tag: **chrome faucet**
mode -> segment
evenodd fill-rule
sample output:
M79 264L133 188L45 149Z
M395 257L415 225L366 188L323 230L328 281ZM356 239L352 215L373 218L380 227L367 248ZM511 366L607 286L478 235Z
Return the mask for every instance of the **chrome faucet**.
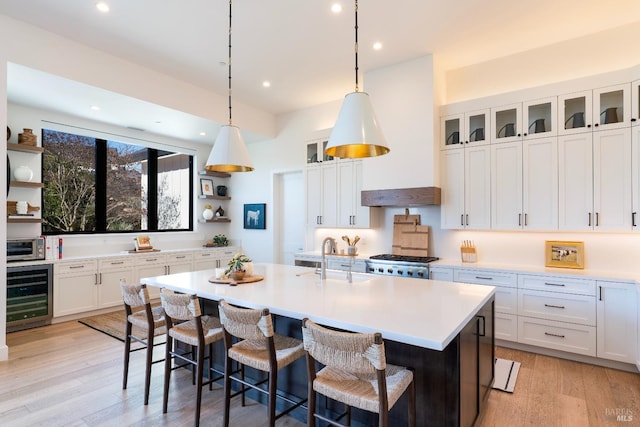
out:
M326 256L327 252L325 252L327 241L329 244L329 254L335 253L336 247L336 240L331 237L326 237L322 243L321 249L322 255L321 264L320 279L322 280L326 279Z

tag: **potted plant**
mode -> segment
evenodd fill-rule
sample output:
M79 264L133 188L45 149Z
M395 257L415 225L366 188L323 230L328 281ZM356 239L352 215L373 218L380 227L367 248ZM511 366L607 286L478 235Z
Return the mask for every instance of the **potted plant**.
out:
M227 237L223 234L218 234L213 237L213 245L217 247L224 247L228 246L228 241Z
M227 269L225 273L226 276L230 276L233 280L238 281L243 279L246 273L245 264L253 261L244 254L238 253L232 257L228 263Z

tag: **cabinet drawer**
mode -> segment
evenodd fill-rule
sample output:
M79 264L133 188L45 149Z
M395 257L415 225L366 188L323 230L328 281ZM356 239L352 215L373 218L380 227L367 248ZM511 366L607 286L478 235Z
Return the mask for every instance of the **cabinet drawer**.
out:
M98 267L100 270L111 269L129 268L135 266L135 260L130 257L121 257L123 258L100 259L98 262Z
M61 274L83 272L97 272L97 260L84 260L76 262L66 262L62 263L54 264L54 270L55 274Z
M591 326L564 323L547 320L518 316L518 342L532 345L586 355L596 357L596 328Z
M432 280L453 281L453 269L444 267L429 267L429 278Z
M198 261L212 259L217 259L218 257L218 252L213 250L209 250L211 251L201 251L197 252L194 256L195 260Z
M458 269L454 269L454 281L466 283L487 285L511 287L517 287L517 274L512 273L478 270Z
M165 264L166 259L165 255L155 254L157 255L148 255L136 258L136 264L139 265Z
M518 301L518 290L515 288L500 287L496 287L495 298L495 312L499 313L511 314L516 315L517 313Z
M518 289L518 314L522 316L526 316L558 321L568 322L592 326L596 326L596 309L595 298L591 296L580 295L522 289Z
M174 263L189 263L193 261L193 253L189 252L180 252L182 253L170 254L166 255L166 259L167 263L171 264Z
M515 315L496 312L495 315L495 338L498 339L517 342L517 337L518 327L517 316Z
M578 279L555 276L518 275L518 287L523 289L540 290L554 292L558 292L596 296L596 285L594 280Z

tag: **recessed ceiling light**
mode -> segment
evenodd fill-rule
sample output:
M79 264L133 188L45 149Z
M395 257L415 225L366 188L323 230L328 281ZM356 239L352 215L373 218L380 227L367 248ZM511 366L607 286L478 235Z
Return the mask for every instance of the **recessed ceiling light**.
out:
M200 134L198 135L202 136L206 136L206 132L200 132Z
M270 81L265 81L267 80L263 81L262 86L266 88L269 88L271 85Z
M381 50L383 46L381 42L374 42L373 45L373 49L376 50Z
M97 4L96 2L96 7L98 10L99 11L103 13L106 13L110 11L110 9L109 5L105 2L98 2Z
M331 7L331 11L336 14L341 12L342 10L342 5L338 3L334 3Z
M91 110L95 111L99 111L100 109L100 107L95 105L93 105L89 108L91 108Z

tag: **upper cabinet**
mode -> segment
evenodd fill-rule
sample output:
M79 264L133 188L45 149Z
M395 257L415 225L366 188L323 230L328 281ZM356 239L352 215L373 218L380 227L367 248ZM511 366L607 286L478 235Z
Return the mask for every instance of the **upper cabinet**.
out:
M635 80L637 81L632 82L631 89L631 100L632 104L631 109L631 118L632 126L638 126L640 123L640 80Z
M326 135L319 136L310 140L306 144L306 163L311 164L329 161L333 161L334 157L326 155L324 151L328 143L328 138L329 134L327 132Z
M628 127L631 121L631 87L628 83L562 95L558 96L558 120L560 124L559 135L567 135L579 133Z
M556 116L557 102L556 97L547 98L527 101L520 103L497 107L491 109L492 143L500 143L517 141L523 139L529 139L553 136L557 134Z
M522 104L520 103L492 108L491 113L492 143L498 143L511 142L521 140L522 136Z
M467 145L482 145L490 142L489 122L490 110L486 109L472 112L444 117L441 120L441 149L458 148Z

